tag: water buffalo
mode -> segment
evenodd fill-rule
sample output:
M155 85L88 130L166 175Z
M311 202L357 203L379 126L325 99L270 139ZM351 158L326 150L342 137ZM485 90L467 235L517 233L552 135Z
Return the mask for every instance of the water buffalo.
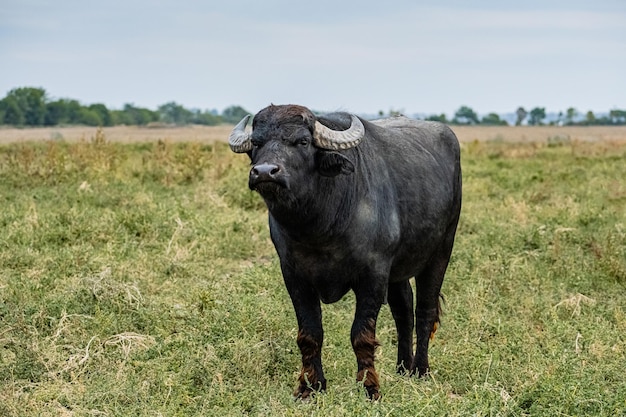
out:
M461 173L459 144L453 132L443 124L396 117L368 122L354 115L340 112L317 116L305 107L294 105L270 105L254 116L251 133L245 129L249 116L245 117L233 130L229 138L230 147L236 153L247 153L251 160L249 188L260 193L268 208L271 239L278 254L285 285L293 303L299 328L297 341L302 357L302 365L295 396L303 399L327 387L321 360L323 333L320 301L333 304L352 289L356 297L356 311L351 330L351 340L357 362L357 380L363 382L369 398L379 399L379 380L374 364L377 341L375 334L377 318L382 304L388 303L396 325L398 341L397 371L423 376L429 371L428 352L429 342L438 326L440 310L440 290L451 254L461 207ZM416 308L413 314L413 293L409 280L413 276L416 284ZM417 341L414 355L413 336L414 327Z

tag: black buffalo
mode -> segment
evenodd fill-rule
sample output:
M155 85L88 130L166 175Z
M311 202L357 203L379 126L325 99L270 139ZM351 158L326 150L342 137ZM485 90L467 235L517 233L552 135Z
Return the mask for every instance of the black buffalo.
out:
M247 153L251 160L249 187L259 192L268 207L271 238L278 254L285 284L294 305L299 329L297 340L302 356L302 367L295 395L303 399L327 386L321 360L323 336L320 302L334 303L352 289L356 297L356 310L351 332L351 340L357 362L357 380L362 381L369 397L375 399L380 396L378 376L374 366L375 351L378 344L375 334L377 319L381 305L388 302L397 328L398 346L397 371L423 376L429 371L428 352L429 342L438 326L440 311L440 291L453 246L461 205L461 173L459 144L453 132L443 124L397 117L368 122L346 112L316 116L307 108L295 105L276 106L271 105L254 116L251 134L245 130L249 115L232 130L229 140L233 152ZM416 308L413 314L413 294L409 280L416 277ZM414 355L412 334L415 328L417 342Z

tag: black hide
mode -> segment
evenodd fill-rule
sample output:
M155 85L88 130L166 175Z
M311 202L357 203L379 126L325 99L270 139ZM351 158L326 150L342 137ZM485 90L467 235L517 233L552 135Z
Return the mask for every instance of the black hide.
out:
M317 117L303 106L269 106L257 114L253 120L250 187L260 193L268 206L271 237L279 257L284 280L294 305L299 328L298 344L302 353L303 366L296 395L303 398L327 386L320 359L323 337L320 302L333 303L351 290L355 292L357 305L351 336L357 360L357 379L362 380L370 398L379 398L379 385L374 363L376 319L382 304L389 302L398 331L398 371L424 375L428 370L428 343L438 324L440 290L451 253L461 206L461 174L459 145L454 133L445 125L400 117L370 122L364 121L365 137L357 147L339 151L324 150L314 146L315 120L335 130L346 130L350 125L350 114L338 113ZM416 278L416 307L413 311L414 298L408 279ZM414 354L412 335L415 328L417 347ZM254 175L255 167L264 174L261 179Z

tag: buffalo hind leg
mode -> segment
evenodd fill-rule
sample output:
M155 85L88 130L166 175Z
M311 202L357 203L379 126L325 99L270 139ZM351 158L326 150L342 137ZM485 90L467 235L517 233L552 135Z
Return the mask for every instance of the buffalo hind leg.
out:
M449 234L450 238L446 239L439 249L433 256L424 270L416 278L417 303L415 312L416 318L416 352L411 369L412 374L418 373L420 377L426 375L429 371L428 351L429 345L429 341L433 338L439 324L439 318L441 310L440 303L440 292L444 277L449 261L455 234Z
M416 326L417 344L415 357L411 369L411 373L412 375L416 373L421 377L426 375L429 371L428 349L430 340L433 338L439 323L439 309L438 296L437 298L437 305L433 308L416 308Z
M410 372L413 361L413 341L414 321L413 298L413 293L409 280L389 284L388 293L388 302L396 325L398 342L397 367L397 372L402 374Z

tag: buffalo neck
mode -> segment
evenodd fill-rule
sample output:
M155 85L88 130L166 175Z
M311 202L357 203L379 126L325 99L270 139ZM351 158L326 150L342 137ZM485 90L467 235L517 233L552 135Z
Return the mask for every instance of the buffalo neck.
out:
M277 226L293 240L302 242L309 241L314 244L315 242L332 240L334 236L341 235L349 225L350 215L355 207L358 193L357 181L354 174L340 175L331 178L320 176L313 178L314 183L310 190L317 190L313 192L308 192L299 198L295 198L287 203L266 201L269 211L275 225Z

